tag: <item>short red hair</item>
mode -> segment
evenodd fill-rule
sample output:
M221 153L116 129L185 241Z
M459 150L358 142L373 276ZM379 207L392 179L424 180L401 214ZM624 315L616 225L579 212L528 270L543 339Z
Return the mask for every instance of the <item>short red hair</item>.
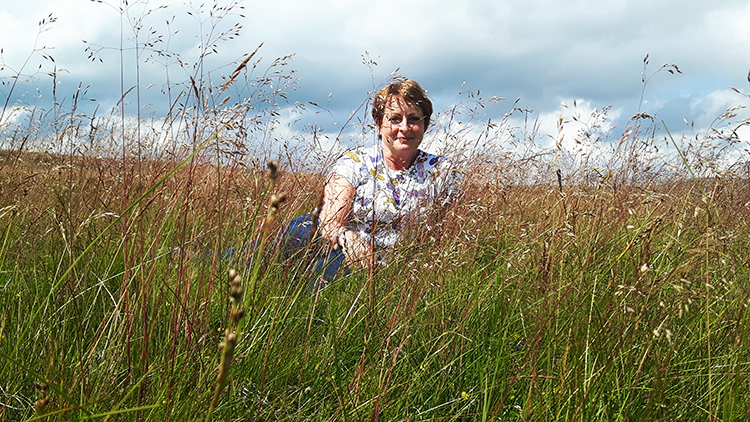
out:
M401 98L408 103L413 105L422 111L424 118L424 125L425 131L429 125L431 116L433 110L432 103L427 97L425 92L422 88L416 81L409 79L402 79L394 82L379 91L375 96L372 108L372 116L377 126L381 127L386 107L394 97Z

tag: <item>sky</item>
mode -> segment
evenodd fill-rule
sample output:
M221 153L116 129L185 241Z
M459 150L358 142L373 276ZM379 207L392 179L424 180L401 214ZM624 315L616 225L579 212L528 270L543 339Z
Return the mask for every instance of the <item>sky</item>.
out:
M428 91L438 113L472 100L467 93L478 91L481 98L504 97L480 110L480 119L499 120L515 107L532 110L543 137L554 143L557 119L577 114L584 119L594 110L608 109L609 126L624 126L633 115L644 111L677 133L703 134L728 107L750 105L746 92L750 92L750 3L745 0L704 1L692 0L464 0L384 1L285 0L232 2L219 0L218 5L231 8L220 20L221 10L209 13L212 2L171 1L105 0L0 0L0 46L2 53L0 100L30 105L51 101L52 78L45 74L57 69L55 97L70 99L80 85L85 88L86 107L114 108L123 91L137 84L141 87L143 112L164 116L168 107L159 87L187 80L189 74L173 64L177 56L190 66L198 62L200 41L240 24L239 35L216 41L216 51L205 58L204 68L216 80L231 73L236 64L263 42L255 58L261 60L254 74L261 74L276 58L291 55L283 72L294 71L295 85L282 109L296 103L308 104L308 113L297 123L289 116L289 131L304 131L317 124L326 132L334 133L358 110L374 89L383 85L394 72L418 81ZM139 33L140 44L164 36L157 47L176 53L169 59L144 52L136 71L133 28L140 19L144 27ZM14 73L25 75L9 96ZM736 119L749 118L750 112L741 108ZM118 48L126 47L123 66ZM98 54L90 61L88 46ZM128 111L134 112L131 90ZM121 88L121 69L126 80Z

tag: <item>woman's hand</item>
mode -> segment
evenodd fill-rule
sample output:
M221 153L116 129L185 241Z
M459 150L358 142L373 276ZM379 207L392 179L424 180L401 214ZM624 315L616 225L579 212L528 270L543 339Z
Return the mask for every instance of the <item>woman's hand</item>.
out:
M373 258L373 252L371 246L362 240L358 234L350 230L343 230L339 236L338 243L342 248L348 266L354 268L364 268L370 265Z

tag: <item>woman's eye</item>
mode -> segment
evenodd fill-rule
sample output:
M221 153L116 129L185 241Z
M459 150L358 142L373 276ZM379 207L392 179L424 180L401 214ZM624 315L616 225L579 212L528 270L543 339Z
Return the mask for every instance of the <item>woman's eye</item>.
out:
M411 125L415 125L419 123L422 119L418 117L409 117L407 120L407 122Z
M391 124L397 125L401 123L402 122L402 118L400 117L392 117L388 119Z

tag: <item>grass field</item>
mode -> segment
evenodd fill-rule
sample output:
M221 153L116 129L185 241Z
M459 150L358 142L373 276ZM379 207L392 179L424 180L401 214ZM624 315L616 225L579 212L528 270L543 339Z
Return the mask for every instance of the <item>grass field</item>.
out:
M275 259L273 236L284 222L313 208L321 188L320 177L281 173L273 192L286 192L288 199L275 214L268 214L269 180L262 171L187 163L142 162L22 153L3 157L0 266L2 320L0 326L0 414L6 420L197 420L211 418L225 420L745 420L750 416L748 328L749 240L748 180L736 177L645 186L570 185L513 185L467 180L464 198L439 216L410 228L385 269L350 274L320 292L311 291L301 261ZM236 266L244 292L244 318L240 319L233 361L215 409L211 405L231 311L228 264L213 252L267 238L268 246L247 266Z

